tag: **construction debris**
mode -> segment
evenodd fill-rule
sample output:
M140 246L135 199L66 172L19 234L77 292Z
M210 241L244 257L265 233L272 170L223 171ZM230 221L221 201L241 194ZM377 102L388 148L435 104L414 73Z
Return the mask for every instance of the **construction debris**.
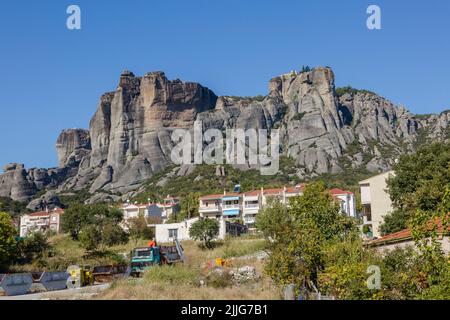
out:
M234 271L230 271L231 276L232 274L232 279L235 284L241 284L249 281L253 281L259 279L259 277L256 272L256 268L252 266L244 266Z

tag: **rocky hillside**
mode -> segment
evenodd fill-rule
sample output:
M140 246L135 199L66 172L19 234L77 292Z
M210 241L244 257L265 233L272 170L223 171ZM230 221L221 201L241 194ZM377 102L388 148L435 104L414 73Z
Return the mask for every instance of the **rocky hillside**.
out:
M218 97L209 89L196 83L168 80L163 72L150 72L139 78L129 71L122 72L116 91L103 94L88 130L74 129L64 130L58 138L56 146L59 162L59 168L26 170L22 164L10 164L4 167L4 173L0 175L0 196L30 203L31 208L42 206L43 202L57 202L56 194L67 193L83 190L91 195L90 201L107 200L118 200L126 197L150 177L171 165L170 154L173 144L170 138L171 132L177 128L192 128L195 119L203 120L203 129L252 128L281 129L282 154L293 159L296 165L295 175L301 179L306 179L327 173L335 174L356 169L363 169L374 173L388 169L399 154L412 151L421 143L448 138L450 113L444 112L439 115L413 115L406 108L393 105L390 101L371 92L346 88L336 89L332 69L319 67L307 72L293 72L270 79L268 96L254 98Z

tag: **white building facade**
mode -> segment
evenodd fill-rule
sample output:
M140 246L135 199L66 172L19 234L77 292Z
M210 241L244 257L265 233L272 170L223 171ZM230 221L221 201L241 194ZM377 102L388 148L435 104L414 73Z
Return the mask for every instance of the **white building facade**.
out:
M60 224L61 226L61 216L65 211L59 208L54 208L56 209L41 212L37 212L29 214L22 215L20 219L20 237L25 237L29 234L33 232L53 232L57 234L61 231Z
M384 223L384 216L393 211L392 203L387 190L387 179L395 175L394 171L389 171L359 182L361 193L361 200L363 220L364 225L368 226L370 230L368 237L380 238L381 234L378 228Z
M201 217L213 218L226 220L241 219L250 230L255 229L256 218L263 208L269 203L270 199L276 199L287 206L289 206L289 200L293 197L299 196L303 194L304 185L298 185L294 187L288 187L268 189L260 188L262 189L241 193L229 193L210 195L200 197L199 212ZM356 217L355 198L354 193L338 189L334 189L330 191L334 199L340 203L342 213L351 217Z
M154 225L155 229L155 240L159 243L168 243L172 242L176 239L180 240L178 241L190 240L189 231L192 225L201 218L196 217L196 218L191 219L178 223L162 224L158 224ZM226 229L225 220L221 219L219 221L219 232L218 239L225 239Z

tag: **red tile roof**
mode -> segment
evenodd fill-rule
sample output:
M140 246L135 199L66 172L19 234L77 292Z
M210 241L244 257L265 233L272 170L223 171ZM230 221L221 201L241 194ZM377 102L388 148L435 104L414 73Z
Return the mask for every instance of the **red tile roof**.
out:
M212 199L220 199L225 195L221 194L213 194L211 195L206 195L199 198L203 200Z
M409 240L412 238L412 234L410 229L405 229L403 230L395 233L389 234L378 239L373 240L368 243L371 245L380 245L385 244L391 242L399 242ZM441 219L437 218L439 219L435 219L435 224L436 224L438 228L438 232L442 234L442 223ZM428 222L428 229L431 229L433 226L433 221ZM449 225L446 232L450 232L450 226Z
M335 188L331 190L330 189L330 193L333 195L352 195L353 193L349 191L342 190L342 189Z
M242 195L239 193L229 192L231 193L227 193L221 196L223 197L227 197L231 196L233 197Z
M283 189L281 188L274 188L272 189L264 189L263 192L264 194L275 195L279 194L283 192Z
M64 210L62 209L57 209L55 210L50 210L47 212L48 211L35 212L28 215L32 217L36 217L49 216L51 214L60 214L64 213Z
M261 191L262 190L254 190L246 192L243 194L246 196L255 196L260 195Z

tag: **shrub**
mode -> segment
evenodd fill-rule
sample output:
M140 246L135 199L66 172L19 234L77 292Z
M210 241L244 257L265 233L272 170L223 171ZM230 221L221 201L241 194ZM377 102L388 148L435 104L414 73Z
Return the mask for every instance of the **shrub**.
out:
M296 114L292 119L293 120L300 121L306 114L306 112L300 112Z
M206 280L206 284L211 287L216 288L225 288L231 286L233 282L232 281L232 275L228 272L224 270L221 270L221 272L217 271L213 271L207 275Z

